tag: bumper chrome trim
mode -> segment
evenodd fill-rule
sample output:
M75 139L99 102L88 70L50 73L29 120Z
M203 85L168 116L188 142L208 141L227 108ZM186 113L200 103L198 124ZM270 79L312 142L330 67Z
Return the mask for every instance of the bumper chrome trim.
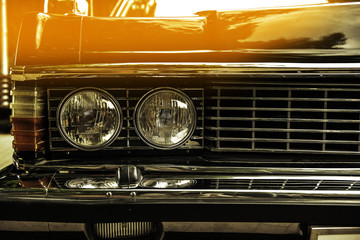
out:
M76 190L62 189L50 189L46 192L40 189L20 189L16 191L9 189L0 189L0 202L42 202L58 204L65 203L80 204L178 204L261 204L308 205L315 205L360 206L360 191L309 191L281 190L277 191L269 190L219 190L197 189L175 190L177 189L164 189L160 190L156 189L104 189L100 190L94 189L80 189Z
M218 233L247 233L254 234L252 233L261 234L266 234L297 235L301 235L300 224L298 223L277 223L263 222L259 223L253 222L163 222L164 232L189 232L193 233L195 232Z
M86 232L86 227L84 223L73 223L51 222L44 222L24 221L0 221L0 231L15 232L47 232L51 231L56 232Z
M193 173L204 174L245 174L249 175L253 174L272 175L312 175L319 176L317 175L340 176L360 176L360 168L314 168L308 167L304 168L294 167L244 167L212 166L181 165L165 164L140 164L135 166L141 169L143 174L150 173L188 173L195 174ZM28 164L21 164L21 168L28 169L61 169L58 171L83 170L112 170L116 171L119 167L128 166L123 164L105 164L93 165L65 164L68 160L57 160L51 162L44 161L34 165ZM16 159L14 159L15 163Z
M299 223L281 223L263 222L259 223L255 222L162 222L164 232L191 232L222 233L251 233L264 234L299 235L301 234L300 225ZM46 222L24 221L0 221L0 231L15 232L82 232L87 233L86 223L56 222Z

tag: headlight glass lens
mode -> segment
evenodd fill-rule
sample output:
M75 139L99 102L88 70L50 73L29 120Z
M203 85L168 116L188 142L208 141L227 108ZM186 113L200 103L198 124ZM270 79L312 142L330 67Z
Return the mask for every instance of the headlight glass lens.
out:
M97 150L105 147L111 144L115 140L119 133L121 128L122 118L120 107L117 101L108 93L99 89L82 89L74 92L67 96L63 101L58 110L58 125L61 135L72 145L83 150Z
M191 136L195 130L196 122L196 111L194 105L189 97L180 91L173 89L160 89L149 92L141 99L135 110L135 120L136 130L139 136L149 145L158 149L173 149L185 143Z

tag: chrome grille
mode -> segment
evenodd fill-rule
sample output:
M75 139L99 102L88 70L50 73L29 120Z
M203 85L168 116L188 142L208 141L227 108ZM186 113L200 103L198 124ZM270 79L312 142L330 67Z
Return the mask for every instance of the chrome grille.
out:
M151 222L121 222L117 223L98 223L94 225L94 229L97 239L126 239L138 237L146 237L152 234L155 230L155 224Z
M120 134L113 144L104 149L107 150L149 150L151 148L144 144L137 135L133 123L133 114L135 106L141 97L151 89L149 88L105 88L103 89L113 95L119 102L124 117L123 126ZM77 88L50 88L48 91L48 109L49 125L50 151L76 151L77 149L69 145L61 136L57 128L56 121L56 115L57 107L65 96ZM203 107L204 97L204 91L200 88L184 88L179 90L181 90L191 98L196 108L198 120L196 129L189 142L179 148L180 149L202 149L204 145L204 111Z
M349 154L360 154L360 85L352 85L348 87L344 84L341 88L334 85L312 85L306 86L307 83L291 85L288 80L286 84L264 84L214 83L213 87L209 89L212 93L207 99L207 138L210 150L221 152L278 152Z
M282 177L244 177L240 179L210 179L210 189L225 189L248 190L252 190L291 191L360 191L360 183L359 178L355 178L349 177L345 178L339 177L330 177L326 178L316 177L288 177L286 176Z

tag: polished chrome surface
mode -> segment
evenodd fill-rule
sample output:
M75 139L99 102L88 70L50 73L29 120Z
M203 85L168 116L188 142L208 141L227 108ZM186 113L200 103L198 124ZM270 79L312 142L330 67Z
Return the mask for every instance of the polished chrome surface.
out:
M104 178L99 179L93 178L74 178L76 179L71 179L67 181L66 181L65 185L67 188L76 189L104 189L119 188L119 186L117 182L116 182L114 178L108 178L104 179Z
M106 189L102 190L94 189L79 189L75 190L65 189L48 189L47 191L39 189L0 189L0 194L2 201L14 201L19 202L32 201L41 202L64 203L64 201L73 202L80 204L84 203L91 204L107 204L105 203L118 204L131 203L140 204L144 203L151 204L163 204L167 203L178 204L262 204L270 205L268 204L306 205L311 204L326 206L359 206L360 191L317 191L307 190L309 191L280 190L276 191L272 190L223 190L185 189L181 190L169 189L153 190L155 189Z
M308 190L319 191L333 190L338 191L360 191L360 185L359 178L355 178L332 177L296 177L280 176L262 177L257 176L253 177L237 177L225 179L210 179L210 188L217 189L237 189L270 190L289 190L304 191Z
M336 176L292 175L230 175L220 174L216 175L204 174L182 174L178 173L175 175L171 175L166 177L152 174L146 175L139 184L140 188L151 189L197 189L210 190L214 189L221 190L254 190L259 191L263 190L276 191L315 191L332 191L355 192L360 191L360 177L350 176ZM79 174L77 178L69 177L65 174L55 174L54 179L58 187L62 188L81 189L106 189L129 188L137 189L128 182L128 187L124 186L119 186L114 179L102 176L88 176Z
M360 129L359 121L360 105L360 97L358 93L360 89L360 85L347 86L346 84L328 86L327 83L313 82L308 86L306 80L302 81L302 86L297 85L301 82L295 80L284 82L277 80L259 81L240 81L226 82L216 81L211 88L213 94L208 97L211 104L206 107L210 113L206 117L211 123L205 127L211 134L205 138L212 143L209 147L211 151L222 152L240 152L305 153L360 154L360 141L359 137Z
M141 183L141 187L145 188L154 189L180 189L191 188L195 186L197 182L193 179L177 179L161 178L157 179L150 178L148 179L144 179Z
M129 63L107 64L84 64L64 65L42 66L14 66L11 70L11 79L15 81L35 80L60 78L85 77L110 77L133 76L166 76L170 77L187 76L224 76L247 75L252 73L263 74L276 74L280 76L290 75L297 75L301 73L304 76L312 75L316 76L337 75L359 75L360 63L289 63L265 62L225 63L215 62L189 63L174 62L170 63Z
M208 166L204 166L194 165L190 166L184 165L160 164L151 164L141 165L135 165L146 173L173 173L210 174L242 174L249 175L254 174L297 175L312 175L316 176L320 175L329 176L360 176L360 168L330 168L332 167L324 168L315 168L307 167L309 168L289 167L248 167ZM66 161L57 160L54 164L48 165L47 162L41 162L35 165L29 164L24 164L21 166L27 168L50 169L62 169L63 171L76 170L113 170L115 171L120 167L124 165L120 164L101 164L95 165L91 164L85 165L81 165L75 164L67 166Z
M113 144L103 149L106 150L148 150L152 148L143 143L136 133L133 124L134 109L136 104L143 95L151 89L147 88L105 88L106 91L113 95L120 104L124 119L120 134L116 139ZM56 112L58 106L66 94L67 94L76 88L50 88L48 91L48 107L49 125L50 147L50 151L77 151L77 149L66 143L64 139L60 135L56 123ZM203 149L203 130L204 132L203 123L203 101L204 103L203 89L199 88L187 88L181 90L190 96L195 105L197 112L198 119L197 117L198 124L193 135L187 143L179 147L179 149Z
M245 233L268 234L286 234L301 235L300 224L298 223L280 223L263 222L259 223L251 222L163 222L164 232L185 232L194 233L198 232L215 233Z
M48 232L52 231L57 232L84 232L86 231L86 227L84 223L69 223L55 222L21 221L11 221L1 220L0 223L0 231L17 232Z
M278 222L280 223L266 222L259 223L251 222L162 222L164 232L189 232L238 233L277 234L292 234L299 235L301 234L300 225L299 223L286 223ZM17 232L21 231L30 232L83 232L87 235L86 223L72 223L52 222L18 221L0 221L0 230L3 231ZM144 227L147 223L133 222L126 223L109 223L108 224L102 223L95 224L95 230L99 236L109 235L109 230L105 228L110 226L112 224L113 229L117 232L122 228L129 228L141 235L141 231L145 232L148 229L144 228L140 229L141 223ZM313 229L317 229L321 227L313 227ZM122 232L124 236L126 232Z

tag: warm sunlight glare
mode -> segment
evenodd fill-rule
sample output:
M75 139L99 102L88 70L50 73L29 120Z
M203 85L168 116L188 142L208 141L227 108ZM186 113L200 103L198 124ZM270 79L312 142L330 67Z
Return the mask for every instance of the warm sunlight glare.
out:
M157 7L155 15L158 16L190 16L199 11L208 10L225 10L246 9L268 7L288 6L301 5L314 4L327 3L326 0L268 0L157 0Z
M6 8L6 0L1 0L2 18L2 67L1 72L3 76L7 76L8 74L8 65L7 46L7 27Z
M76 10L78 14L87 15L88 15L88 2L85 0L75 0L76 4Z

